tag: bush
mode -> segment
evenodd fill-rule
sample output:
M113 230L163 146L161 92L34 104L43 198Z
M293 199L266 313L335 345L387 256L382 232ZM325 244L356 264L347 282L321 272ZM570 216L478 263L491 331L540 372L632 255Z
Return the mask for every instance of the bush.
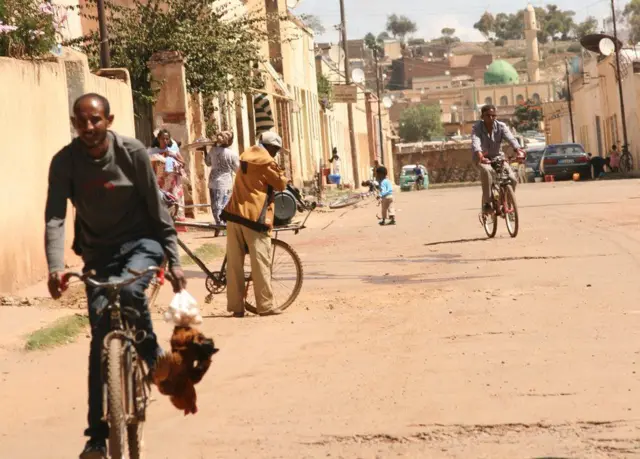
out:
M567 49L568 52L573 53L580 53L582 49L582 46L578 43L573 43L575 44L571 44Z
M497 39L493 42L496 47L504 47L505 45L505 40L501 39Z
M19 58L36 58L44 56L50 52L57 43L57 30L59 26L65 19L60 20L59 12L67 7L61 7L45 2L39 4L32 0L0 0L0 56Z

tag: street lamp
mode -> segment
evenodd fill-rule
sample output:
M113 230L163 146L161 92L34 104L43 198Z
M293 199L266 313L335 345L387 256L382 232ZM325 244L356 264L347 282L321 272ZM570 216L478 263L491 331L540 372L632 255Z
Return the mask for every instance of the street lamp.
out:
M111 68L110 56L110 52L108 32L106 26L105 10L104 5L104 0L97 0L97 15L99 26L100 50L100 64L101 68Z

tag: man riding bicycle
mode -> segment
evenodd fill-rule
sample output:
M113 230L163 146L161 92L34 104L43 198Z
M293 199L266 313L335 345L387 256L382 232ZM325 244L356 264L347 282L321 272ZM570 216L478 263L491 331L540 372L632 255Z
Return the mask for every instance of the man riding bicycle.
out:
M471 141L474 165L479 169L482 187L483 212L488 213L492 211L492 204L491 189L495 174L490 162L497 157L505 158L501 148L502 140L508 141L517 153L518 158L523 159L526 154L510 131L506 124L497 120L496 106L492 105L484 105L481 111L482 119L476 122L473 127ZM509 176L514 192L517 184L517 177L508 164L504 164Z
M65 220L67 213L67 199L71 200L76 210L74 251L84 259L84 271L95 270L97 278L102 280L129 275L129 269L141 271L151 266L160 266L166 254L169 262L174 291L179 291L186 286L186 279L180 265L176 241L176 230L161 198L146 148L137 140L121 136L109 130L114 118L107 99L97 94L85 94L74 102L72 122L78 134L76 138L53 157L50 165L48 194L45 213L46 223L45 244L49 273L48 288L52 297L57 300L66 287L62 282L65 246ZM89 360L89 398L88 427L84 434L90 438L81 454L80 459L106 459L106 440L109 435L108 425L103 421L103 397L101 369L101 354L104 337L109 331L109 314L98 314L108 304L105 289L87 287L88 308L92 335ZM157 358L162 352L154 334L145 292L151 279L151 274L121 289L122 305L135 308L140 314L135 325L137 330L145 331L146 335L136 347L150 369L154 367Z
M425 185L424 184L424 178L423 171L420 164L418 163L417 163L414 169L414 174L416 178L415 182L421 186Z

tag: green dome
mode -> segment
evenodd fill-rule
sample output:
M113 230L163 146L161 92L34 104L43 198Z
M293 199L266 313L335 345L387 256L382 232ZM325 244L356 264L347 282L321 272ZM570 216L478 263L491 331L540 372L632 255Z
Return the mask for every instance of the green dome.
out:
M496 60L489 66L484 75L484 84L489 85L518 84L519 82L519 75L513 66L504 60Z

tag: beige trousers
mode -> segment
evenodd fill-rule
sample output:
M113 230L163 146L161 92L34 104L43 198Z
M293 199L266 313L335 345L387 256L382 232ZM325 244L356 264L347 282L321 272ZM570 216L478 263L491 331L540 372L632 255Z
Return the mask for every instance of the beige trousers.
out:
M395 217L394 207L393 205L394 199L393 201L393 196L388 196L390 197L385 197L381 198L382 215L382 219L393 218Z
M233 222L228 222L227 227L227 310L231 312L244 312L245 294L245 287L244 264L246 254L245 245L247 248L251 263L251 273L257 309L259 314L273 309L273 293L271 283L271 238L268 234L259 232Z

